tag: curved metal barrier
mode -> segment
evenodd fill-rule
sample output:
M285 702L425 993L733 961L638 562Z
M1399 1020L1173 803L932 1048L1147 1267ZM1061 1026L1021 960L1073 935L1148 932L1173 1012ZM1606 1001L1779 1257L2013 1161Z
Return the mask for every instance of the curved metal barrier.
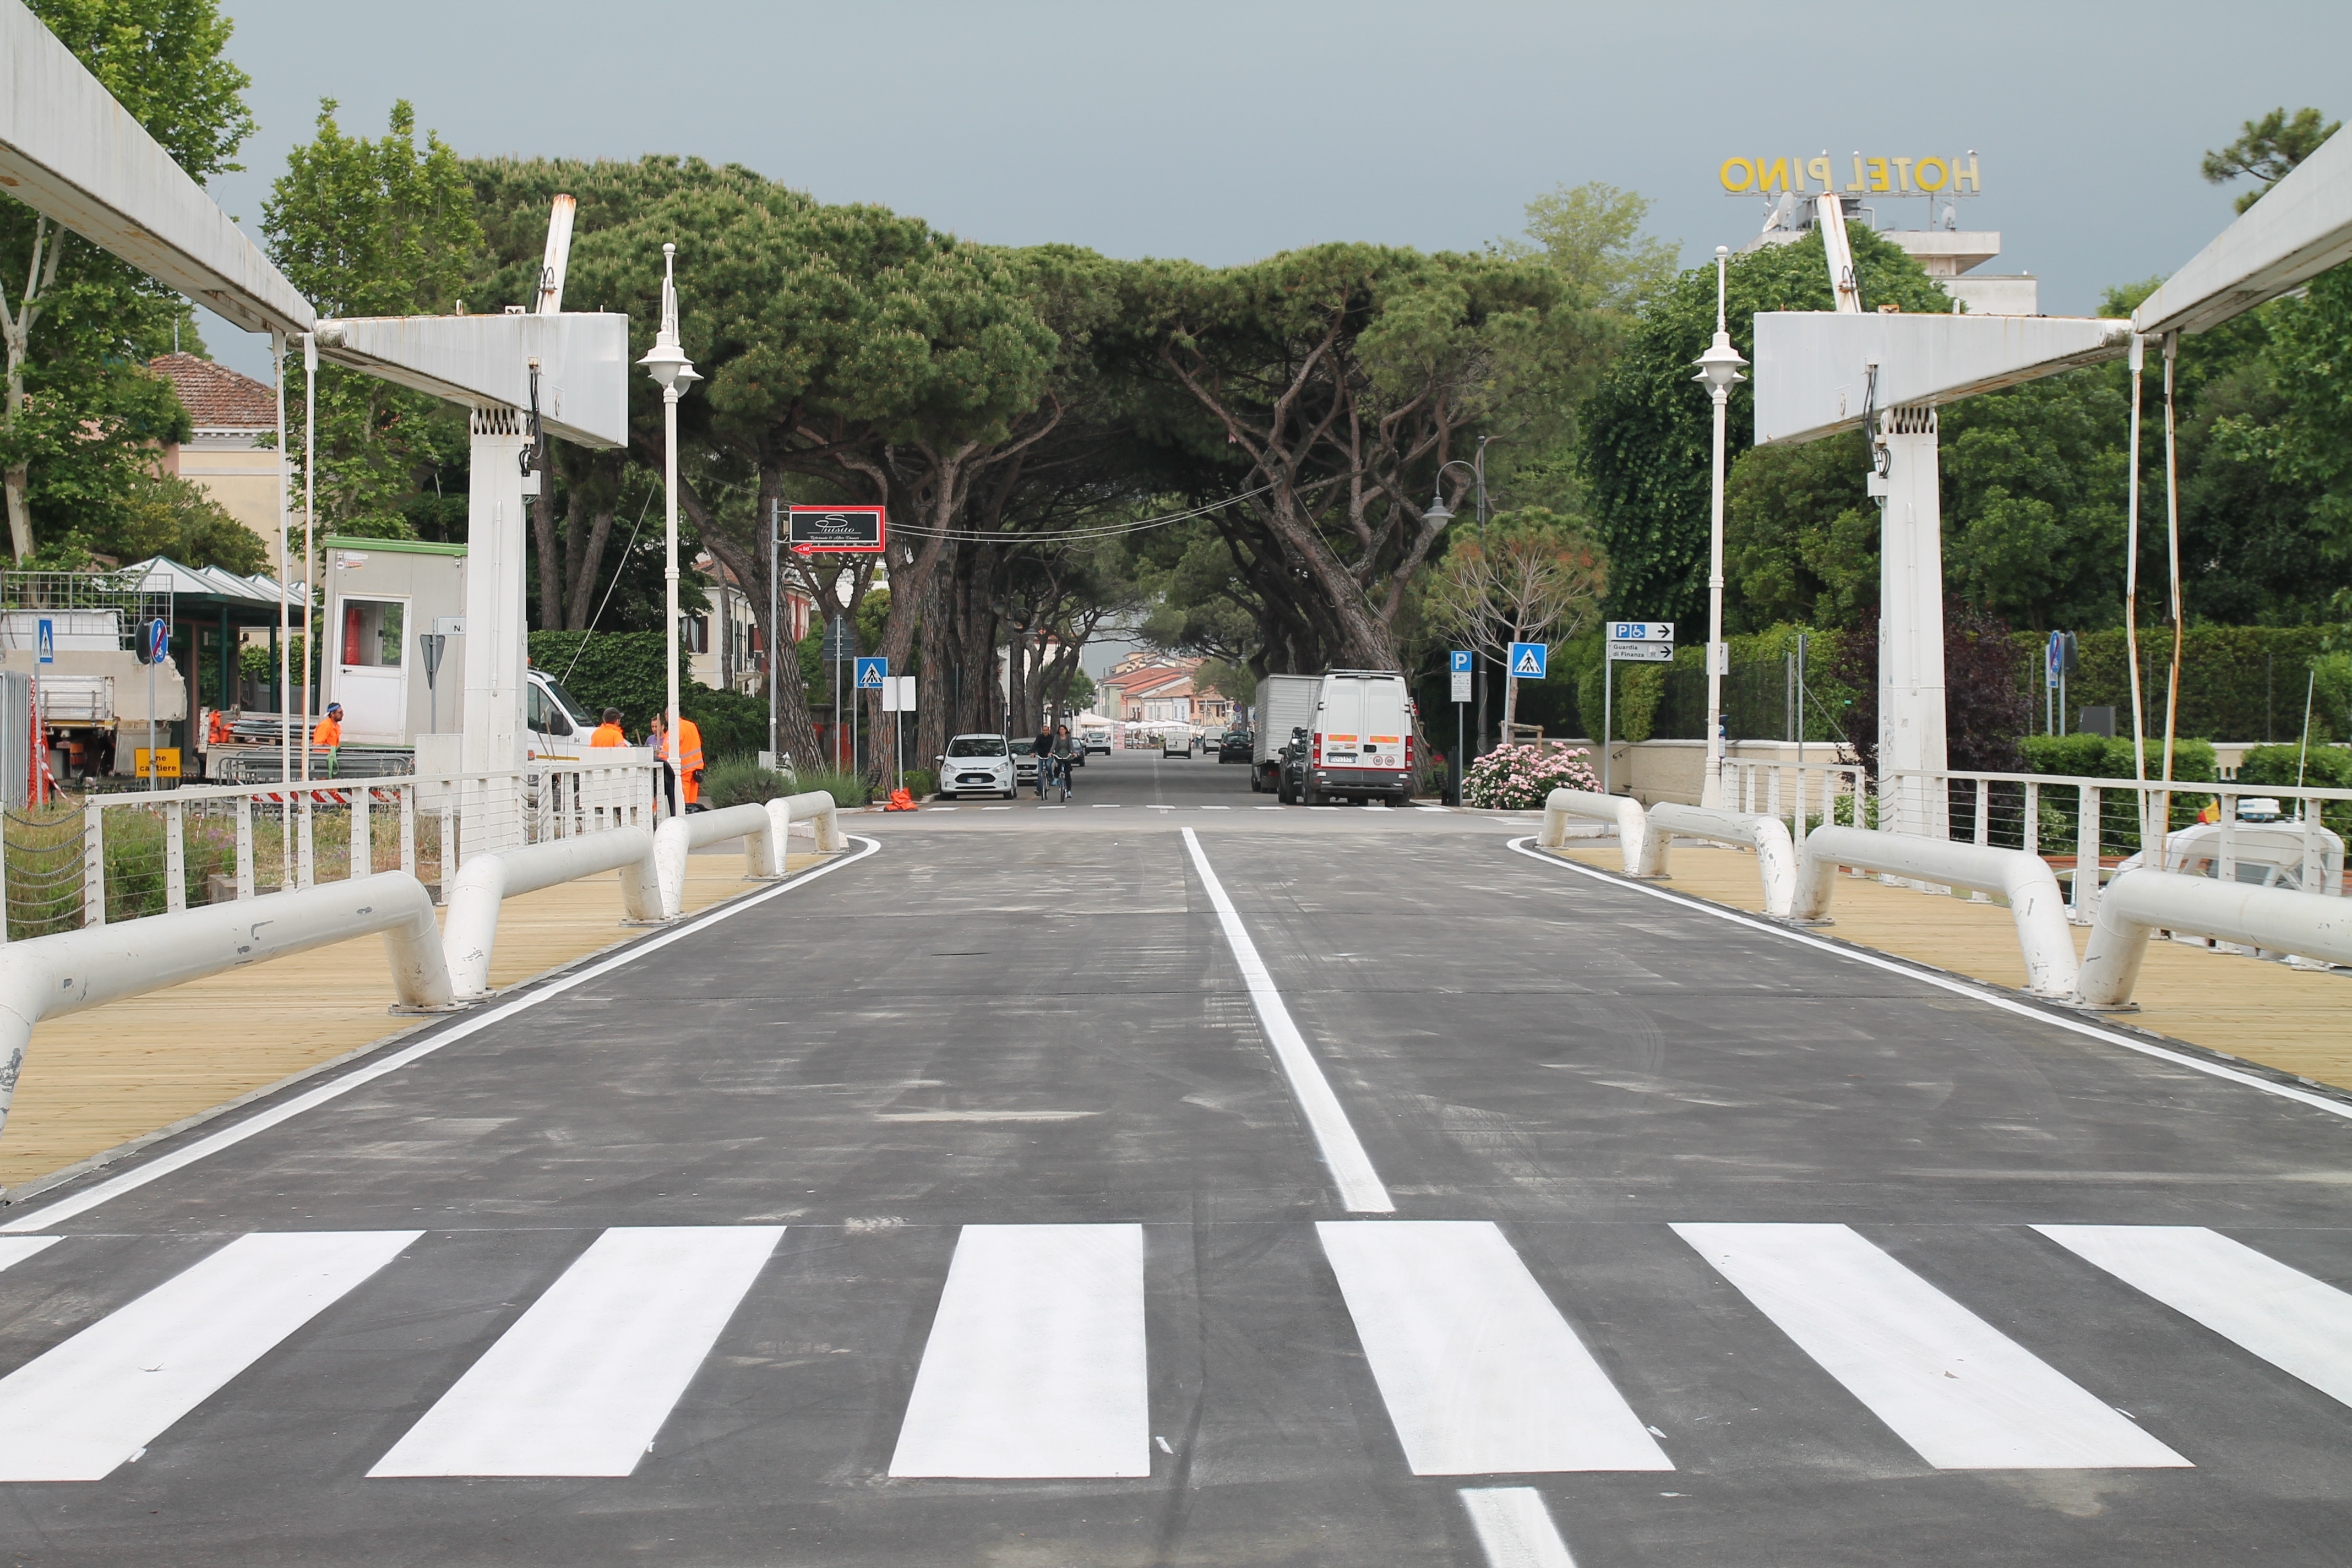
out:
M383 933L396 994L404 1006L446 1007L454 1001L449 974L429 892L412 874L394 872L22 941L0 948L0 1126L4 1124L35 1026L42 1020L370 933Z
M1565 826L1570 816L1612 823L1617 826L1624 875L1634 877L1652 877L1662 874L1649 864L1650 844L1649 819L1639 803L1630 797L1561 788L1551 791L1546 801L1543 826L1537 842L1540 848L1560 848L1565 843Z
M661 918L653 833L642 827L625 827L472 857L460 868L449 897L442 940L456 998L468 1001L489 994L489 973L503 900L607 870L619 869L625 917L645 921Z
M1766 915L1780 919L1790 919L1797 881L1797 856L1786 825L1770 816L1662 802L1651 806L1648 817L1653 847L1648 850L1654 875L1667 875L1671 840L1675 834L1752 847L1756 850Z
M771 879L785 875L787 834L793 821L813 821L820 851L831 851L847 847L838 825L837 805L827 792L807 792L759 804L751 804L675 817L662 823L653 835L653 852L657 879L660 919L676 919L682 911L687 859L693 847L742 837L746 844L747 878Z
M838 823L838 805L829 792L811 791L774 799L765 803L775 830L773 875L784 875L784 836L793 822L806 821L813 824L817 851L830 853L846 849L848 842Z
M1840 865L1987 892L2005 899L2011 908L2028 975L2027 993L2039 997L2070 1000L2075 994L2078 964L2058 883L2047 862L2022 851L1849 826L1823 826L1807 836L1790 913L1797 920L1813 920L1828 915Z
M2082 968L2077 1000L2089 1007L2123 1007L2129 1004L2152 932L2158 930L2176 931L2352 965L2352 901L2323 894L2267 888L2142 868L2122 873L2101 891Z

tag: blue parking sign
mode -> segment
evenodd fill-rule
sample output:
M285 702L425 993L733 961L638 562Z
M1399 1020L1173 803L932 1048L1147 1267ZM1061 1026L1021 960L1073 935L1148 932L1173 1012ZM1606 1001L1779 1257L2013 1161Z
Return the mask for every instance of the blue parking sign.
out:
M874 656L860 656L855 659L855 688L859 690L883 691L887 671L887 658Z
M1473 672L1473 654L1468 650L1450 650L1450 672L1456 674L1467 674Z
M1514 679L1545 679L1548 662L1548 646L1543 644L1514 642L1509 647L1509 674Z

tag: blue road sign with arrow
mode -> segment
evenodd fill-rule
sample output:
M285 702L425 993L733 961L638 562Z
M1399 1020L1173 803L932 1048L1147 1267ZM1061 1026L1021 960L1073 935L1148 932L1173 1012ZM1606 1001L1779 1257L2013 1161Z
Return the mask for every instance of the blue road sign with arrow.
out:
M169 624L159 617L149 621L146 629L148 647L147 662L151 664L161 662L166 656L168 647Z
M1509 672L1513 679L1545 679L1548 662L1548 646L1543 644L1514 642L1509 647Z
M881 691L885 689L888 661L886 657L871 656L859 656L855 660L855 688L859 690Z
M37 662L41 664L54 664L55 658L53 622L47 618L40 618L37 623Z
M1467 674L1473 672L1473 654L1468 650L1450 650L1450 673Z

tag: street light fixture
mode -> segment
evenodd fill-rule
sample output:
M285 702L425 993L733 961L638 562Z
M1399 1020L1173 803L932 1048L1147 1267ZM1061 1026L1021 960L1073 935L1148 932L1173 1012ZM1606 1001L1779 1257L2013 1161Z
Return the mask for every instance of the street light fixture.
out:
M677 404L687 386L701 379L682 350L678 336L678 309L674 279L675 244L666 243L661 320L654 345L638 363L662 390L664 408L664 477L666 505L666 710L670 763L678 793L683 794L683 748L680 737L679 603L677 487Z
M1695 362L1698 374L1692 378L1707 385L1713 405L1709 599L1709 637L1706 654L1706 677L1707 748L1701 805L1719 809L1723 805L1721 679L1726 661L1723 637L1725 470L1727 398L1732 385L1745 379L1739 369L1748 363L1732 344L1726 325L1725 299L1728 248L1718 245L1716 251L1718 273L1717 323L1711 346Z
M1442 502L1442 478L1446 470L1456 466L1467 468L1474 478L1475 504L1475 518L1481 540L1487 513L1487 497L1484 468L1485 448L1491 437L1481 437L1472 460L1451 459L1441 465L1438 474L1439 499L1423 516L1438 520L1442 529L1455 514ZM1486 744L1487 693L1484 670L1480 666L1483 656L1474 645L1472 655L1476 688L1478 749L1483 755Z

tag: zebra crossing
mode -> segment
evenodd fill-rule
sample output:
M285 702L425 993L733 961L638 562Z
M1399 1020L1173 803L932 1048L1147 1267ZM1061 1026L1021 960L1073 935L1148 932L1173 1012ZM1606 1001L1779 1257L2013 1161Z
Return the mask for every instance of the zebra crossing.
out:
M1640 1352L1638 1325L1600 1332L1564 1311L1501 1227L1490 1222L1375 1218L1322 1222L1312 1227L1354 1342L1412 1475L1429 1477L1674 1471L1673 1444L1610 1371ZM601 1233L467 1364L364 1472L370 1481L429 1477L625 1478L635 1474L696 1379L756 1376L713 1355L731 1320L761 1291L785 1226L615 1227ZM1101 1480L1149 1478L1168 1446L1152 1426L1146 1226L1136 1224L967 1225L958 1231L887 1467L890 1478ZM1851 1419L1874 1419L1934 1468L1952 1471L2194 1468L2174 1446L2196 1431L2151 1432L1995 1325L2000 1303L1960 1300L1844 1224L1685 1223L1657 1227L1708 1267L1852 1400ZM0 1376L0 1482L98 1481L116 1473L329 1310L395 1269L424 1230L245 1234ZM2339 1405L2352 1405L2352 1296L2240 1240L2200 1226L2039 1225L2052 1268L2093 1265L2114 1290L2161 1302L2213 1336L2208 1354L2266 1362ZM75 1237L0 1237L0 1270L70 1268ZM1532 1498L1496 1492L1479 1504L1479 1530L1509 1535Z

